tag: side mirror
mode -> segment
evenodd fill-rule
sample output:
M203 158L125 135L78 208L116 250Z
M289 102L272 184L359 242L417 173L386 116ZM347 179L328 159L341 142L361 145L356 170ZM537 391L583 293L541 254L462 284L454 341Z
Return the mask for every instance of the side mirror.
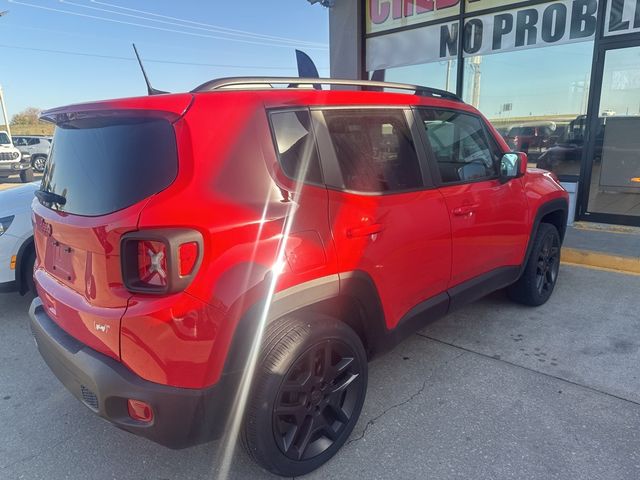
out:
M500 180L505 183L515 178L522 176L526 173L528 159L526 154L521 152L510 152L503 155L500 162Z

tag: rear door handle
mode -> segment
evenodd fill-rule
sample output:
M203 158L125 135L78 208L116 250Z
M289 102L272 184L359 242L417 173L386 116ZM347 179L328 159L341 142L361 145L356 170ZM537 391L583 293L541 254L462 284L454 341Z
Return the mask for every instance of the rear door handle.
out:
M473 212L477 209L478 209L480 205L478 204L467 204L469 205L464 205L453 209L453 214L457 216L464 216L469 214Z
M383 224L373 224L371 225L351 228L347 230L347 237L350 238L368 236L373 235L379 233L383 230Z

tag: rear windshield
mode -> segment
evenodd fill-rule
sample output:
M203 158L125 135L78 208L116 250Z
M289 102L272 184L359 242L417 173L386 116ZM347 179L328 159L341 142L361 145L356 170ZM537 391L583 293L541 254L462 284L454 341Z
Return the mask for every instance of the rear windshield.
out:
M169 121L163 119L130 117L113 117L78 120L56 126L52 150L43 178L42 189L62 196L67 200L63 205L56 204L48 206L57 210L79 215L92 216L108 214L132 205L168 187L177 175L178 162L175 136L173 127Z

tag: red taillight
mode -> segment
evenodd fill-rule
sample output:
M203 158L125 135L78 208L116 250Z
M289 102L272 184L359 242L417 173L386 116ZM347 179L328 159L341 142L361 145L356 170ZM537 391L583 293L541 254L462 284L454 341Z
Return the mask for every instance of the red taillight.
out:
M183 276L189 275L193 270L195 266L198 259L198 246L197 242L189 242L181 245L180 244L179 251L180 275Z
M165 294L174 293L185 289L196 274L202 258L202 238L199 232L185 229L151 229L124 234L121 241L121 260L123 281L127 289L133 292L156 294Z
M167 248L164 243L156 241L138 241L138 280L145 285L165 287L168 285L167 252Z
M143 422L148 423L152 422L154 417L153 410L151 406L145 402L138 400L128 399L127 404L129 416L133 419Z

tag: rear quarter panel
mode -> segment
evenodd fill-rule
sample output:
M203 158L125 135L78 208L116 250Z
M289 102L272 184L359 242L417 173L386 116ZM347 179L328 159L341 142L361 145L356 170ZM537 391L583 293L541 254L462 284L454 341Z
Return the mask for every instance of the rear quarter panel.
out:
M279 168L263 102L259 96L242 92L225 92L199 95L185 117L176 123L180 163L178 178L168 189L154 196L141 214L139 228L168 227L183 227L197 230L203 235L204 253L202 264L194 280L184 292L173 297L157 298L134 294L122 320L121 343L123 362L137 374L149 380L176 386L196 388L214 384L221 375L237 322L243 313L266 295L272 276L277 273L277 291L335 272L335 262L327 212L327 193L324 187L306 186L297 193L295 183L284 176ZM291 226L284 263L275 264L288 215L293 212L295 216Z

